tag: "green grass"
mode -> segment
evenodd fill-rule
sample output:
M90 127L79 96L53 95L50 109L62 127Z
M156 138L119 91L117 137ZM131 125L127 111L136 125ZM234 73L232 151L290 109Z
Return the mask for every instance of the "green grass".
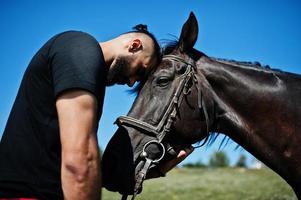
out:
M283 179L269 169L253 170L238 168L203 169L195 169L181 168L172 170L165 178L154 179L144 182L144 188L142 193L135 199L140 200L209 200L297 200L292 190ZM117 193L108 192L107 190L103 189L102 200L117 200L122 197Z

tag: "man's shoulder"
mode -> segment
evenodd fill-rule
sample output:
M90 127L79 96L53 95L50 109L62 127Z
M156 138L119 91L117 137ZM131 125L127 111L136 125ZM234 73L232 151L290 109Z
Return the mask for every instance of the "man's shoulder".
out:
M50 42L50 47L49 56L51 57L59 53L63 54L67 54L71 56L86 55L88 59L89 58L95 54L95 55L100 56L103 60L102 51L98 41L91 35L88 33L81 31L69 30L71 31L66 31L58 34L51 39Z
M90 37L94 38L92 35L86 32L77 30L69 30L62 32L57 34L57 35L64 36L71 36L69 37L76 36L86 37Z
M86 32L74 30L70 30L59 33L55 36L54 36L56 41L60 41L73 42L77 41L80 42L85 42L90 41L94 43L98 43L95 37L90 34Z

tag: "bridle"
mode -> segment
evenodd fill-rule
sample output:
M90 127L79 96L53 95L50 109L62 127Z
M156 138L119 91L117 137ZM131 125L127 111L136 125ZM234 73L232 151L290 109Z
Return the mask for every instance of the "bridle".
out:
M174 55L164 55L163 60L177 61L183 63L187 66L184 74L179 77L181 79L179 84L170 102L169 103L166 111L158 124L159 125L154 126L146 122L127 116L119 116L115 123L120 127L125 126L131 127L137 129L143 130L147 134L157 138L148 142L144 146L141 154L141 158L144 159L144 165L139 172L134 189L134 193L131 200L134 200L136 196L139 192L143 182L149 169L152 164L158 164L164 157L166 153L170 149L166 149L162 142L165 137L170 131L171 126L175 119L177 115L180 106L184 97L185 96L190 93L192 85L194 85L189 82L193 81L197 89L198 93L198 105L199 109L203 109L204 115L206 120L207 130L207 134L209 134L209 120L207 110L205 106L204 102L202 98L202 93L200 89L198 84L197 71L196 65L191 61L187 61L181 57ZM154 159L149 158L146 150L149 145L157 145L160 150L161 148L161 155ZM123 195L122 200L126 200L128 195ZM205 140L201 146L205 144Z

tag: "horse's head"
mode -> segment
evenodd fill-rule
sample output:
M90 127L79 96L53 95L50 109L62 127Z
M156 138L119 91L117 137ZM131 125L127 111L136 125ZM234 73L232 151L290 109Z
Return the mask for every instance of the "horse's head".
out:
M169 54L164 56L162 62L150 75L140 91L127 117L120 117L117 121L119 128L109 143L103 157L103 174L104 186L111 190L130 194L134 192L135 180L142 177L147 170L147 176L151 177L152 173L156 173L159 165L175 157L181 149L203 139L207 136L210 124L206 107L206 102L202 93L199 82L200 82L195 61L197 56L201 56L195 54L193 47L197 39L198 31L197 20L192 12L182 28L181 35L178 43ZM145 162L150 160L150 163Z

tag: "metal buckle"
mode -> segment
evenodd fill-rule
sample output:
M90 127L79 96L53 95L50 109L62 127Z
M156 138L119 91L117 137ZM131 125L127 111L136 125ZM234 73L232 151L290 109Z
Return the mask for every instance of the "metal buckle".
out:
M165 149L164 145L160 142L156 140L152 140L148 142L144 145L141 155L141 157L142 157L147 159L148 153L145 151L147 147L151 144L154 144L159 146L162 150L162 155L157 159L151 161L154 163L158 163L162 160L165 155L166 150Z

